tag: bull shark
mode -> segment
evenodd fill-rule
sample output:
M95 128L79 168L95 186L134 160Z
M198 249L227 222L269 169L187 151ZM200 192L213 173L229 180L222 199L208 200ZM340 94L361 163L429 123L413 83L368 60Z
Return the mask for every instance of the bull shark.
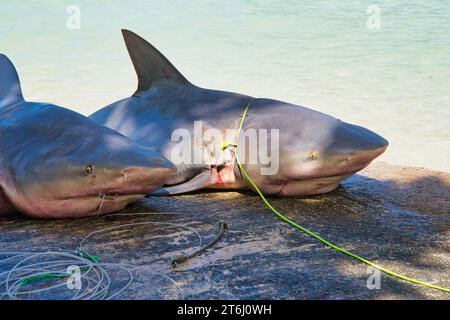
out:
M28 102L24 100L18 75L14 66L6 56L0 54L0 216L18 212L37 218L71 218L104 214L120 210L131 202L141 199L148 193L162 186L175 171L174 165L155 151L137 144L128 138L82 115L59 106L45 103Z
M236 150L246 149L241 139L237 139L240 131L278 129L277 156L269 162L277 168L276 172L262 175L262 169L268 165L258 157L256 162L241 161L242 165L265 195L292 196L318 194L332 191L345 179L366 167L386 150L388 143L383 137L363 127L345 122L328 115L305 107L271 99L253 97L236 93L201 88L188 81L165 56L143 38L128 30L122 30L126 46L137 74L138 88L132 96L113 103L92 114L90 118L123 134L138 143L156 150L176 164L177 172L167 182L165 187L153 193L154 195L183 193L206 188L217 189L234 189L253 188L244 176L236 162ZM223 132L229 129L235 129L234 136L228 137L227 141L234 141L235 148L218 148L208 142L200 141L209 156L200 163L188 163L175 161L177 147L180 141L174 141L173 133L181 129L195 136L195 121L202 123L202 133L209 127ZM241 116L246 106L250 106L244 120ZM237 130L243 119L242 130ZM195 146L197 142L194 138L191 145Z

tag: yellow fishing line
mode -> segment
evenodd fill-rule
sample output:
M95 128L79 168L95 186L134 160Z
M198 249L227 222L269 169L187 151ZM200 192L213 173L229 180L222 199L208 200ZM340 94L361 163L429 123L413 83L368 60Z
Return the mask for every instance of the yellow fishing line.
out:
M274 208L266 198L244 168L239 160L238 155L236 150L236 161L241 171L245 177L250 183L266 205L277 217L319 241L335 250L360 261L370 266L396 278L412 283L422 285L426 287L450 293L450 289L422 281L409 277L400 274L385 268L374 263L329 241L323 238L319 235L302 226L291 220ZM242 116L238 130L238 134L237 137L239 142L239 136L242 129L245 118L247 116L248 110L254 100L252 98L247 105ZM222 149L225 149L231 146L237 147L236 144L226 142L222 145Z

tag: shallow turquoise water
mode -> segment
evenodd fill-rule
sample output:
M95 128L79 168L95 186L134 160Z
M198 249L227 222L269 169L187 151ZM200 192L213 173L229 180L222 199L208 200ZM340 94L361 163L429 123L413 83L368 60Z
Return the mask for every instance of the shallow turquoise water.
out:
M30 100L46 101L72 108L84 114L89 114L103 106L131 94L136 86L136 79L120 34L120 28L130 28L154 44L194 83L202 86L289 101L328 113L341 119L368 127L387 138L392 144L382 159L392 163L421 166L450 171L450 1L323 1L176 1L8 1L0 0L0 51L8 55L16 65L20 74L25 95ZM381 11L381 29L369 30L366 26L368 5L378 4ZM81 11L81 29L69 30L65 24L69 15L66 11L70 4L78 5Z

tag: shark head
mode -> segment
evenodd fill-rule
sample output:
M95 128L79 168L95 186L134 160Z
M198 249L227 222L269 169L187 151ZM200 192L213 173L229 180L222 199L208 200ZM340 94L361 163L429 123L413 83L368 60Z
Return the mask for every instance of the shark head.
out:
M268 99L257 99L250 107L248 115L245 120L244 133L246 128L257 129L275 129L279 132L274 152L278 152L277 156L271 155L273 171L266 175L261 174L263 165L259 162L245 165L246 169L264 193L286 196L324 193L335 189L341 181L363 169L384 152L388 146L387 140L366 128L345 122L325 114L299 106ZM269 142L276 143L268 138Z
M77 124L70 110L67 115L50 105L41 107L46 110L40 115L46 117L57 116L62 126L71 127L69 131L61 132L51 129L47 132L40 132L41 137L29 139L22 152L18 149L9 169L15 190L10 195L20 210L29 215L39 217L75 217L105 214L121 210L130 203L143 198L145 194L162 186L175 170L172 164L151 149L138 145L127 138L111 130L93 125L81 119Z
M18 77L13 65L6 56L0 54L0 182L3 200L20 212L35 217L77 217L104 214L120 210L130 203L144 197L145 194L163 185L167 179L175 170L174 165L152 149L139 145L128 138L77 113L61 107L49 104L27 102L23 100Z

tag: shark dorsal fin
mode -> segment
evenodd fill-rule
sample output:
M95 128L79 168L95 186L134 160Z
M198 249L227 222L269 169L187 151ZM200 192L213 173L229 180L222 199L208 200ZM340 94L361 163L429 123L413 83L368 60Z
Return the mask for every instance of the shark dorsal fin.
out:
M19 101L23 101L23 97L20 84L19 78L16 70L14 66L7 56L0 54L0 107L9 105Z
M131 31L123 29L122 32L125 43L138 77L138 88L134 95L147 90L153 87L166 84L175 85L189 85L190 83L173 65L166 57L147 41Z

